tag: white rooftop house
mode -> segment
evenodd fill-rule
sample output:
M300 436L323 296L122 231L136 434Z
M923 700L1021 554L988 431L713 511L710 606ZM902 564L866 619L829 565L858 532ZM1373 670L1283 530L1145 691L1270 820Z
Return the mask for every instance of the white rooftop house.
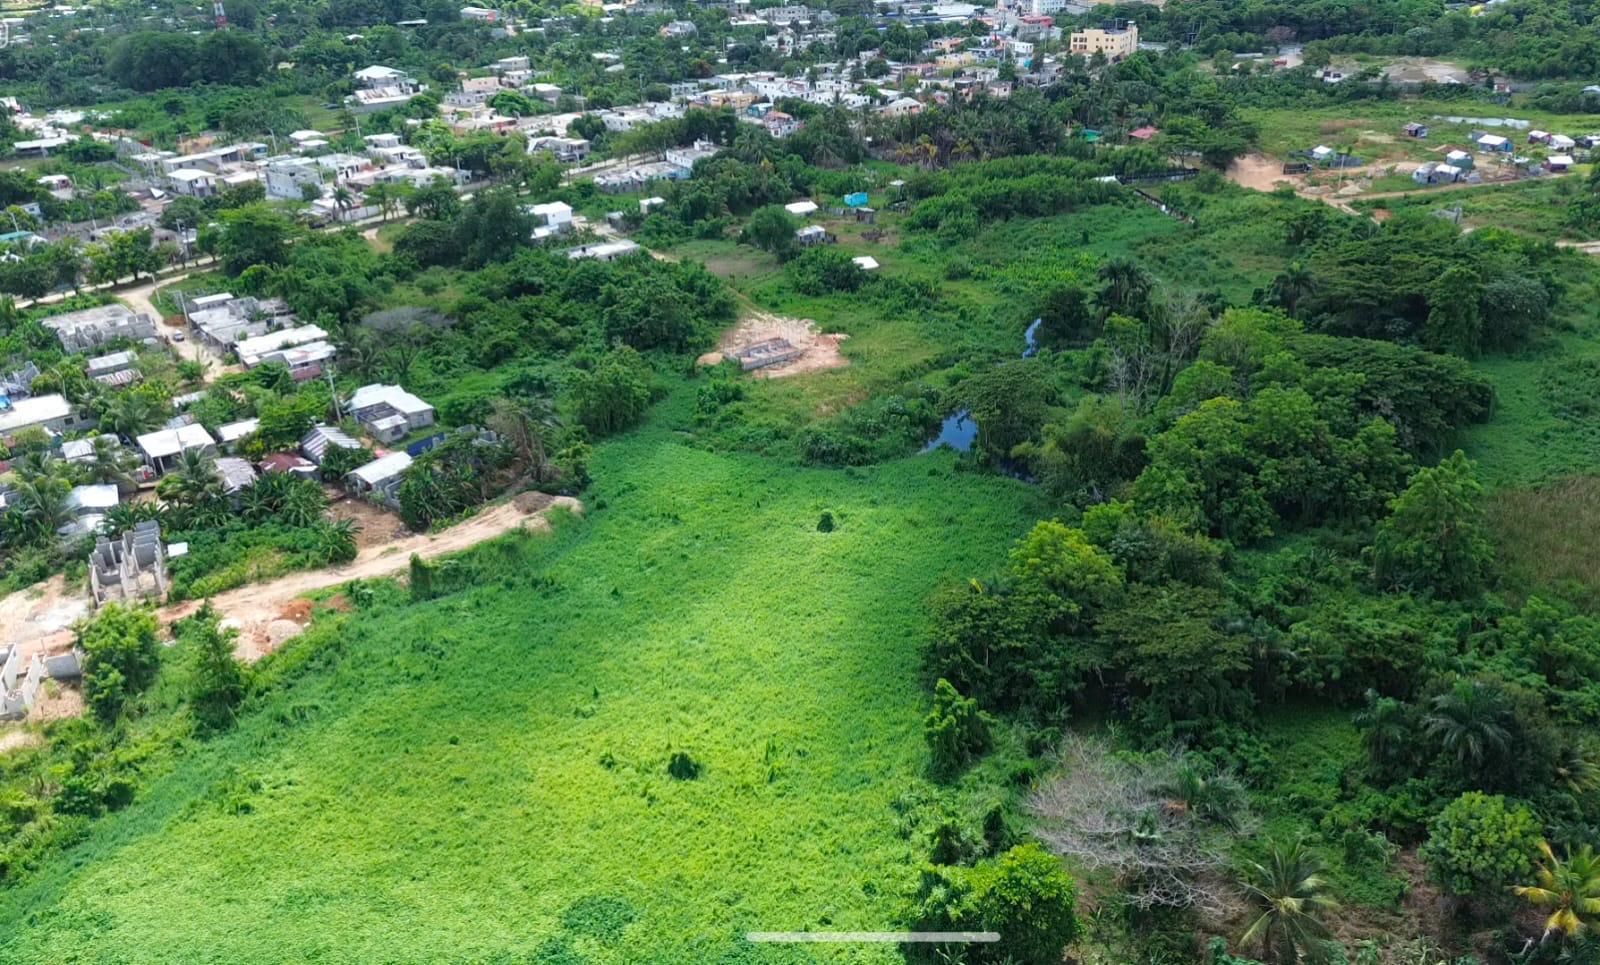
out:
M119 503L118 487L114 484L97 484L74 487L66 497L66 507L73 518L56 531L64 537L73 538L90 534L98 530L107 513Z
M268 361L283 361L279 356L282 350L291 347L326 340L329 334L317 325L305 325L266 333L239 340L233 346L235 352L247 369L254 368Z
M393 505L405 472L412 464L412 457L403 450L383 456L348 473L345 478L346 487L355 495L378 494L386 502Z
M876 259L869 255L853 257L852 262L864 271L876 271L880 266Z
M800 217L805 217L815 213L818 209L818 205L814 202L809 200L802 200L785 205L785 210L792 215Z
M536 242L573 231L573 209L563 201L529 205L527 211L538 222L531 236Z
M568 258L573 260L588 258L607 262L641 251L640 246L635 242L628 240L583 245L566 251Z
M217 433L218 440L225 446L231 446L257 431L260 420L255 417L218 426Z
M382 442L394 442L415 430L435 424L436 418L434 407L396 385L373 384L361 388L350 398L347 408L366 428L369 433Z
M5 439L25 430L37 428L50 433L59 433L73 427L78 421L70 403L59 393L12 401L9 405L0 406L0 439Z
M372 65L357 71L352 74L356 82L365 87L371 88L408 85L411 81L410 77L403 71L381 65Z
M205 452L215 452L215 441L200 424L190 424L137 436L136 443L148 464L159 473L164 473L171 468L182 453L194 450Z

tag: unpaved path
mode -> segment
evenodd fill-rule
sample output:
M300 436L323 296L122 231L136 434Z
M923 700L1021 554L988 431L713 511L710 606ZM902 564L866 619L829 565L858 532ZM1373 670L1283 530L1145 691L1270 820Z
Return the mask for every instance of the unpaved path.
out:
M210 602L226 621L240 630L236 655L249 662L260 658L300 631L307 612L289 605L301 595L356 580L389 577L407 569L412 553L426 559L465 550L521 527L533 531L549 531L548 512L559 507L581 513L582 502L570 497L545 497L529 500L526 496L494 507L448 529L432 534L412 535L359 551L355 560L344 566L293 573L266 583L246 586L216 595ZM158 615L167 624L187 616L199 608L202 601L189 601L162 609Z

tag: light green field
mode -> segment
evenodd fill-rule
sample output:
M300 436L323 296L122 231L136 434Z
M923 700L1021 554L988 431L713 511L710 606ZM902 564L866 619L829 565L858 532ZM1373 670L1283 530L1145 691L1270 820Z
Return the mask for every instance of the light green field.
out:
M307 670L248 714L235 732L186 754L127 810L99 822L85 839L0 900L0 961L436 961L641 962L802 961L805 955L744 944L745 929L890 928L921 845L896 833L895 799L923 782L925 691L918 679L924 599L939 583L986 570L1044 508L1022 483L956 471L952 455L918 457L864 471L799 471L688 448L678 440L690 393L680 390L642 431L598 450L590 520L565 523L554 536L509 538L467 557L469 589L421 605L384 590L366 612L332 620L274 659L308 659ZM705 768L696 781L668 777L668 758L682 749ZM821 512L834 514L837 530L817 532Z

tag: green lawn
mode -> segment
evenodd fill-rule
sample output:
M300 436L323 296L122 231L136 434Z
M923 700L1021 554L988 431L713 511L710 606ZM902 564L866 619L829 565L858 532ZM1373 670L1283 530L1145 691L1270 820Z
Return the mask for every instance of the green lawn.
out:
M6 961L803 961L801 952L745 946L745 929L890 928L920 847L896 834L892 802L923 782L925 689L917 682L924 599L939 583L986 570L1045 507L1022 483L957 471L946 453L850 472L781 469L752 456L707 454L679 442L691 394L679 390L641 431L597 450L591 519L562 526L554 537L509 538L467 557L471 588L422 605L386 592L368 610L315 630L279 659L309 658L311 670L266 700L230 735L194 749L122 811L0 900L0 958ZM697 781L669 778L668 759L682 749L704 766ZM838 960L898 961L889 947L877 954L840 950ZM821 512L832 512L837 530L817 532Z

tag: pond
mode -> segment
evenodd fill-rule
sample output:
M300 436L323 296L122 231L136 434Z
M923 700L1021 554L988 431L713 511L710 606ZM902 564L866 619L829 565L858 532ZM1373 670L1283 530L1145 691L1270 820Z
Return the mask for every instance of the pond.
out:
M929 452L945 446L960 452L970 451L975 441L978 427L969 410L963 409L946 417L941 424L939 433L927 442L921 451ZM1038 352L1037 336L1043 318L1036 318L1024 332L1025 346L1021 358L1033 358Z

